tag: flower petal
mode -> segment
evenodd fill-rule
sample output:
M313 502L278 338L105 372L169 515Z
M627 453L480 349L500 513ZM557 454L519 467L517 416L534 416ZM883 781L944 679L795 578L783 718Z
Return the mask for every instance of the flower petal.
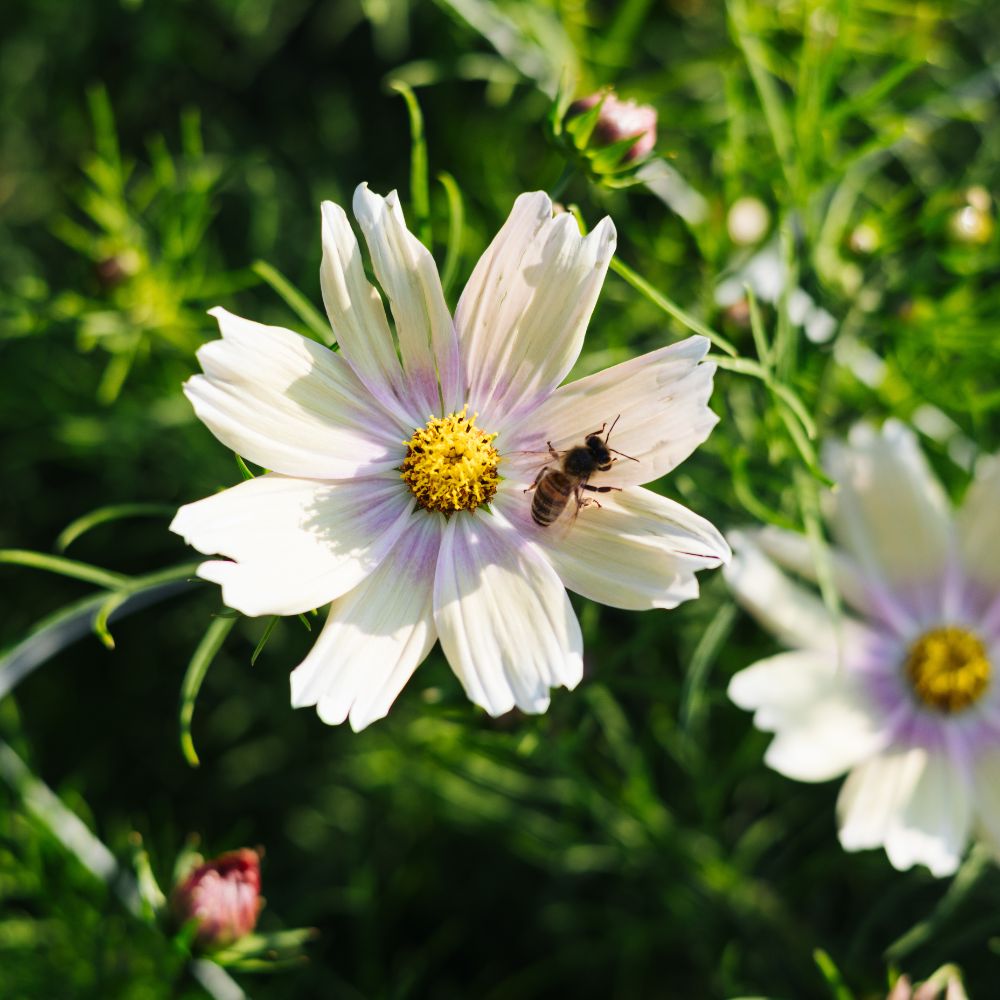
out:
M549 687L575 687L582 676L582 635L566 591L551 565L537 548L524 541L500 512L494 509L492 515L456 515L446 523L435 578L434 613L442 648L470 699L496 717L516 706L526 712L540 713L549 706Z
M891 864L901 871L922 863L937 877L954 874L966 845L971 825L972 809L970 790L946 753L914 747L895 749L876 756L857 767L846 780L839 797L840 839L846 851L884 846Z
M385 715L418 665L424 660L436 638L432 605L433 581L442 524L437 517L415 516L392 550L366 579L331 605L328 621L308 656L291 674L292 706L318 705L319 717L328 724L340 724L350 714L351 726L356 732Z
M969 574L975 581L995 590L1000 588L1000 524L997 519L1000 508L1000 455L981 458L976 467L975 476L956 518L957 531L962 562Z
M728 538L734 549L733 559L723 572L738 601L783 643L799 648L820 650L835 656L838 649L861 625L847 618L836 624L827 608L817 596L790 580L760 550L749 533L731 532Z
M288 475L335 479L382 471L398 466L402 453L400 426L370 400L350 367L331 350L290 331L245 320L219 308L210 311L219 323L223 338L204 345L197 353L205 374L190 378L184 389L198 416L222 443L263 467Z
M320 272L321 291L327 314L343 355L372 395L382 403L408 429L426 418L425 407L415 404L408 395L402 369L380 295L366 277L360 248L345 212L339 205L328 201L321 205L323 255Z
M820 563L813 544L806 535L770 526L746 533L766 556L783 568L788 569L812 582L817 582L820 571ZM832 578L842 599L859 611L868 613L871 609L871 594L856 563L843 552L830 548L825 554Z
M423 417L432 412L437 413L443 404L445 414L460 409L465 399L457 335L445 301L436 266L430 251L407 229L396 191L384 198L374 194L363 183L355 190L354 211L369 248L374 272L388 299L395 322L401 356L409 393L419 399Z
M980 824L987 839L991 844L995 852L1000 852L1000 749L990 749L981 751L976 761L974 776L975 803Z
M951 544L950 512L945 494L930 469L910 428L890 419L879 432L867 425L855 425L847 445L833 445L828 449L826 467L839 486L831 496L831 523L835 536L864 570L890 583L912 586L944 572Z
M758 662L736 674L731 680L728 692L731 700L742 708L755 711L754 724L758 729L777 732L764 757L768 765L786 776L803 781L824 781L842 774L856 764L882 749L888 736L884 723L872 703L848 672L838 667L835 656L812 651L795 651L777 655Z
M600 496L600 507L592 505L581 508L574 520L570 511L562 516L568 520L545 529L533 524L530 515L530 494L522 498L510 493L499 506L519 528L543 549L567 588L608 606L634 610L674 607L699 595L695 571L719 566L730 557L729 547L715 526L681 505L648 490L636 487ZM509 510L516 502L518 511Z
M712 390L715 364L698 364L709 348L709 341L701 336L691 338L628 361L560 387L532 414L523 438L514 447L546 453L548 441L559 451L581 443L587 433L614 426L608 441L613 448L637 461L617 457L611 471L594 475L593 482L619 486L640 485L657 479L682 463L707 437L719 419L707 406Z
M201 552L222 554L236 561L210 561L199 566L199 575L222 585L225 604L248 615L300 613L326 604L355 587L378 565L407 526L413 501L395 473L384 476L344 482L318 482L270 474L247 481L213 496L181 507L170 527Z
M572 215L562 214L553 219L551 202L545 194L538 192L519 196L508 219L478 263L459 301L455 320L469 376L469 397L484 415L484 423L499 431L505 419L522 404L529 407L561 383L578 357L586 329L616 245L616 233L610 219L604 218L585 239Z

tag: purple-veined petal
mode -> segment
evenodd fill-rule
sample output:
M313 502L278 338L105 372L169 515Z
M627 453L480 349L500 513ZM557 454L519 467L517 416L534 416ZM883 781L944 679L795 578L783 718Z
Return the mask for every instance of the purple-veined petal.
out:
M975 476L956 517L957 533L962 564L974 581L1000 595L1000 456L988 456L980 459L976 467Z
M587 237L583 237L574 218L568 213L553 217L551 202L545 194L538 192L519 196L509 218L478 263L460 299L455 318L468 375L469 400L483 414L483 425L499 431L514 412L532 407L563 380L580 354L584 334L615 248L616 234L610 219L604 218Z
M758 662L734 675L728 689L730 699L740 707L755 712L754 724L759 729L776 733L764 757L768 765L786 776L803 781L823 781L838 776L883 748L890 734L885 720L854 677L838 665L835 654L810 650L783 653Z
M201 420L221 442L252 461L286 475L336 479L380 472L397 466L403 453L400 426L369 397L348 364L330 350L293 332L245 320L220 308L212 310L224 336L199 348L198 357L206 374L192 377L185 385L185 392Z
M496 509L492 514L456 515L448 520L443 534L435 579L434 616L443 650L470 699L496 717L516 706L526 712L541 713L549 706L549 689L556 686L575 687L582 676L582 635L566 591L553 568L537 548L524 541Z
M461 409L464 402L463 381L457 335L445 301L437 269L430 251L407 229L396 191L384 198L373 193L363 183L355 190L354 211L369 248L374 272L389 301L394 319L408 394L422 407L424 418L431 413L449 413Z
M560 387L531 414L517 431L515 448L545 452L549 441L558 452L582 443L587 433L600 432L608 436L608 445L629 458L616 456L611 470L593 475L592 483L619 486L641 485L659 478L683 462L707 437L719 419L708 406L715 370L714 364L699 364L710 346L707 338L695 336Z
M955 873L966 845L972 821L972 803L968 781L957 771L948 753L917 747L890 749L857 766L848 777L837 800L841 842L846 851L884 846L892 866L904 871L916 864L925 864L935 876L942 877Z
M323 255L320 272L321 291L327 314L343 355L373 397L395 416L402 426L410 429L426 419L425 405L409 393L380 295L366 277L359 244L344 210L333 202L323 202L321 207Z
M671 608L698 595L697 570L718 567L730 557L729 547L720 533L709 522L675 502L644 489L633 486L620 492L601 494L598 502L576 510L576 500L571 497L561 518L553 526L541 527L530 520L531 493L508 492L497 504L522 533L542 548L567 588L605 605L632 610Z
M879 432L867 425L854 426L847 444L834 443L827 448L825 465L839 487L829 496L830 520L835 538L851 554L866 573L891 584L914 586L944 573L953 543L948 502L940 485L932 473L911 429L890 419Z
M733 558L724 571L727 582L739 602L769 631L785 644L804 649L813 649L834 654L864 626L846 616L836 623L830 612L817 595L789 579L755 544L752 533L730 532L729 540L733 548Z
M355 587L376 568L407 526L414 502L396 473L344 482L311 481L272 474L250 480L202 500L181 507L170 528L201 552L225 556L234 561L210 561L199 566L199 575L222 585L225 604L248 615L295 614L325 605Z
M293 707L316 705L320 717L329 724L339 724L349 716L351 726L356 732L385 715L398 695L436 640L432 604L433 582L443 521L441 517L419 514L411 518L406 529L378 567L367 578L331 605L327 622L308 656L290 675Z

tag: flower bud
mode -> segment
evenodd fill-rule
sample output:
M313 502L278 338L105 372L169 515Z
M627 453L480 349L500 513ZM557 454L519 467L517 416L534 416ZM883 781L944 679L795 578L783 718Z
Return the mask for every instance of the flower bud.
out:
M225 948L254 930L263 901L260 897L260 857L256 851L245 848L229 852L196 866L173 890L170 901L172 914L179 924L197 921L196 942L200 947L210 950Z
M750 246L758 243L767 234L770 224L770 214L765 204L758 198L746 196L737 199L731 206L727 215L727 230L732 241L739 246Z
M607 146L631 138L637 139L621 157L621 163L628 163L647 156L655 146L657 135L657 111L650 105L641 105L632 100L621 101L613 92L602 91L577 100L570 105L566 115L567 120L582 114L601 103L599 114L591 136L591 144L598 147Z

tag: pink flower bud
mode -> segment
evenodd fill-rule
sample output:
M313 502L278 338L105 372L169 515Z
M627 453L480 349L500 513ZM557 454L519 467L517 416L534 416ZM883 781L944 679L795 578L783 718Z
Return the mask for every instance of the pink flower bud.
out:
M174 889L171 895L171 911L179 924L194 920L198 922L195 941L204 949L225 948L254 930L263 901L260 897L260 858L256 851L245 848L225 853L194 868Z
M650 105L641 105L632 100L621 101L613 92L598 92L577 100L571 104L567 112L567 118L582 114L603 100L597 123L592 134L592 141L595 145L606 146L631 137L637 137L636 141L623 155L622 162L628 162L646 156L655 146L657 135L657 111Z

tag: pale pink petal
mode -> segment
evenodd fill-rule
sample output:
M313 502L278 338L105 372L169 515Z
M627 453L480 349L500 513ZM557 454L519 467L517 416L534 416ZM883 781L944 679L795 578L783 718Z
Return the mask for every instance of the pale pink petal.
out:
M515 448L546 453L548 441L558 452L582 443L589 432L609 433L608 445L629 458L616 455L612 470L594 475L592 483L618 486L639 485L656 480L682 463L707 437L719 419L707 405L712 389L715 364L699 364L710 346L704 337L693 337L560 387L517 430Z
M898 422L888 420L880 432L867 425L854 426L848 444L833 444L828 448L826 465L838 488L830 495L830 521L835 537L865 571L891 584L912 586L939 576L944 571L953 545L948 502L940 485L932 473L911 430Z
M600 291L617 240L611 219L603 219L585 239L572 215L562 214L553 218L549 197L538 192L519 196L506 223L478 263L459 302L455 319L469 378L469 398L483 415L483 425L499 431L517 409L529 409L563 380L579 355L586 327Z
M728 693L732 701L744 709L755 711L754 722L758 729L776 732L764 758L768 765L786 776L803 781L824 781L839 775L883 748L889 735L884 726L884 720L865 692L851 675L837 664L835 655L810 650L784 653L758 662L736 674L731 680Z
M824 559L841 598L858 611L865 613L871 611L871 588L865 584L864 578L856 562L844 553L828 547L824 553L817 552L815 546L806 535L770 526L745 533L762 552L780 566L790 570L812 582L817 582L823 568Z
M883 846L894 868L905 870L916 864L925 864L936 877L948 876L956 871L968 840L972 819L972 800L968 784L946 753L914 747L887 751L859 765L846 780L839 797L840 839L846 851Z
M366 579L331 605L328 621L308 656L291 674L292 706L317 705L320 718L330 724L340 724L350 715L351 726L356 732L385 715L398 695L436 640L432 604L433 583L443 519L429 516L416 516L378 567Z
M599 505L588 505L576 512L576 502L572 497L560 521L546 528L533 524L530 513L531 495L511 491L496 504L523 533L543 549L567 588L608 606L634 610L670 608L699 595L695 571L718 567L730 557L729 546L715 527L686 508L649 490L634 487L618 492L600 495Z
M549 705L549 689L556 686L575 687L582 676L582 635L564 587L552 567L538 549L524 541L499 511L471 516L459 513L448 520L443 535L435 579L434 614L442 648L470 699L496 717L517 706L525 712L542 713Z
M983 749L976 761L974 775L974 797L980 826L985 837L996 853L1000 856L1000 748Z
M378 472L397 467L404 452L401 427L370 398L350 367L332 351L291 331L246 320L218 308L212 311L224 336L201 347L197 355L206 374L192 377L183 387L198 416L223 444L259 465L287 475L337 479Z
M977 464L975 476L956 518L959 547L962 563L974 581L995 591L1000 589L1000 455L981 458Z
M331 202L323 202L321 207L323 255L320 273L321 290L326 311L342 354L371 394L405 426L411 429L426 418L423 407L410 398L380 294L366 278L359 245L343 208Z
M355 190L354 211L369 248L375 275L387 297L393 314L408 393L421 406L424 417L431 413L454 412L464 404L463 381L457 335L445 301L436 265L428 249L407 229L396 191L384 198L374 194L363 183Z
M414 503L394 472L383 476L344 482L324 482L269 475L250 480L208 498L181 507L170 527L200 552L223 555L235 561L211 561L201 565L199 575L222 585L225 604L248 615L299 613L325 605L358 585L381 561L407 526Z
M844 617L837 623L818 596L788 578L754 543L752 533L733 532L728 536L735 555L725 570L725 577L738 601L769 631L786 644L803 649L814 649L835 654L845 641L853 638L863 626L851 619Z

